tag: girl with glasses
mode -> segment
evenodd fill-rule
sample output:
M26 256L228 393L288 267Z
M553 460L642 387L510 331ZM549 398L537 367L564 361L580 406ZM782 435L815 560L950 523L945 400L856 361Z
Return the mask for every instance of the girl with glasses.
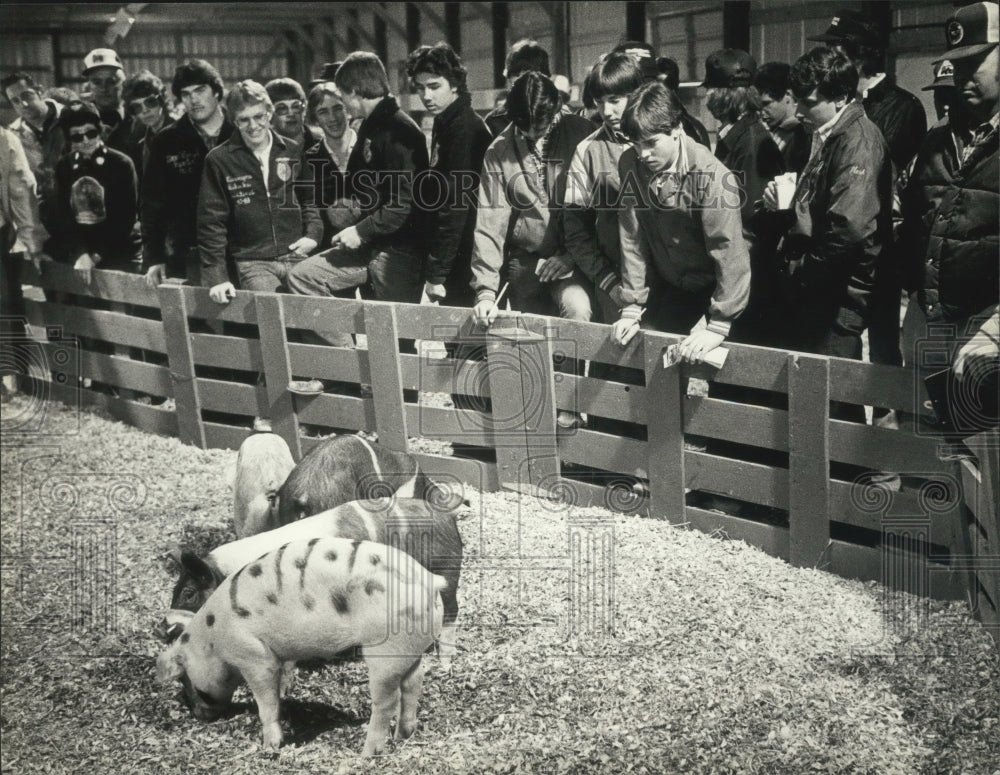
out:
M149 156L149 145L153 135L174 122L168 112L168 103L166 89L161 79L147 70L143 70L125 81L123 88L123 101L127 112L136 123L136 128L141 135L137 142L129 148L140 182Z

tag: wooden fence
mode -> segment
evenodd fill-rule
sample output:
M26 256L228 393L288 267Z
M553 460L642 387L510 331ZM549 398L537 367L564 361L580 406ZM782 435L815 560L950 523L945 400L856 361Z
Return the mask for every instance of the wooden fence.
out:
M240 292L228 306L213 303L204 289L168 284L149 289L138 276L98 271L85 287L69 269L48 263L39 282L50 300L76 295L77 301L29 300L28 317L34 334L48 333L43 348L51 377L36 371L30 389L63 402L98 405L143 430L174 436L200 447L239 447L255 416L268 416L297 459L317 441L299 427L376 432L382 445L415 453L432 476L451 477L488 491L509 488L534 496L652 516L747 542L789 562L939 598L962 598L968 585L968 516L996 506L994 467L991 506L975 502L983 490L976 466L938 460L935 437L830 419L830 401L925 413L923 386L905 369L733 344L723 368L664 366L662 355L675 336L643 331L626 349L609 342L608 326L525 315L502 315L487 333L476 333L465 309ZM309 377L371 387L351 395L298 396L286 391L290 380ZM485 359L463 359L399 346L401 341L460 342L485 352ZM577 374L573 368L554 368L553 361L590 362L589 374L600 374L601 365L635 368L639 385ZM360 335L357 349L303 343L302 330L342 331ZM557 428L559 409L587 412L591 426L568 432ZM899 472L902 486L896 491L864 483L871 471ZM122 389L174 399L175 407L144 404L121 397ZM456 392L471 396L479 408L454 408L439 398ZM688 396L684 386L692 376L719 387ZM81 387L77 376L118 388L119 395ZM771 400L743 403L748 390L766 391ZM631 423L632 431L610 432L612 422ZM977 577L988 586L997 576L987 569ZM996 609L996 587L983 593Z

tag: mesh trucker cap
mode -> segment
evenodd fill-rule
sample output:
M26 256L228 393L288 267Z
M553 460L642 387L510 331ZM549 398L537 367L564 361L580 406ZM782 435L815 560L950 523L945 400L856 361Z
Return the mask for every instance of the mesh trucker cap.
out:
M948 50L945 55L948 59L953 60L977 55L988 51L1000 43L1000 6L995 2L979 2L959 8L948 20L945 25L945 33Z

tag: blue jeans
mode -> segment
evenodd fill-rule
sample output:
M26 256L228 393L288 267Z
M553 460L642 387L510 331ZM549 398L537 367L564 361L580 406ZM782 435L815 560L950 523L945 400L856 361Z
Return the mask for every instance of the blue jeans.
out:
M303 295L324 296L331 295L335 292L361 286L370 280L377 300L386 301L399 301L419 304L421 296L423 279L423 258L390 248L373 250L364 248L357 250L344 250L328 251L312 256L298 264L288 276L287 283L292 292Z
M509 296L512 309L528 313L556 316L577 321L590 322L593 316L591 300L586 287L586 281L579 269L575 269L572 277L542 284L535 271L539 259L537 255L525 254L509 258L506 265L506 276L509 283Z
M237 271L240 285L243 290L263 292L275 292L285 289L288 285L290 275L292 270L306 260L302 258L278 258L269 260L246 260L236 262Z

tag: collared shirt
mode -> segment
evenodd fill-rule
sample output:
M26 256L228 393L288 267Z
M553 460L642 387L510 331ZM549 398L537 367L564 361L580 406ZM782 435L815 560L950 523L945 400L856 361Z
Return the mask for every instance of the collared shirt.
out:
M266 143L261 147L253 151L253 154L261 164L264 183L264 190L267 191L269 182L269 156L273 144L272 133L268 131Z
M868 84L861 95L861 99L863 100L867 98L870 90L874 88L887 77L885 73L877 73Z
M1000 113L996 113L987 121L982 123L977 127L973 131L971 139L961 151L961 160L964 165L967 162L975 149L980 146L985 144L987 140L993 133L997 131L1000 124Z
M354 130L349 127L345 130L348 136L348 141L344 153L342 154L330 144L325 134L322 136L322 142L330 156L337 163L338 167L342 170L346 169L347 162L354 147L358 136Z
M853 104L849 101L840 109L830 121L815 130L813 134L812 145L810 156L810 160L819 153L820 150L827 140L849 104Z

